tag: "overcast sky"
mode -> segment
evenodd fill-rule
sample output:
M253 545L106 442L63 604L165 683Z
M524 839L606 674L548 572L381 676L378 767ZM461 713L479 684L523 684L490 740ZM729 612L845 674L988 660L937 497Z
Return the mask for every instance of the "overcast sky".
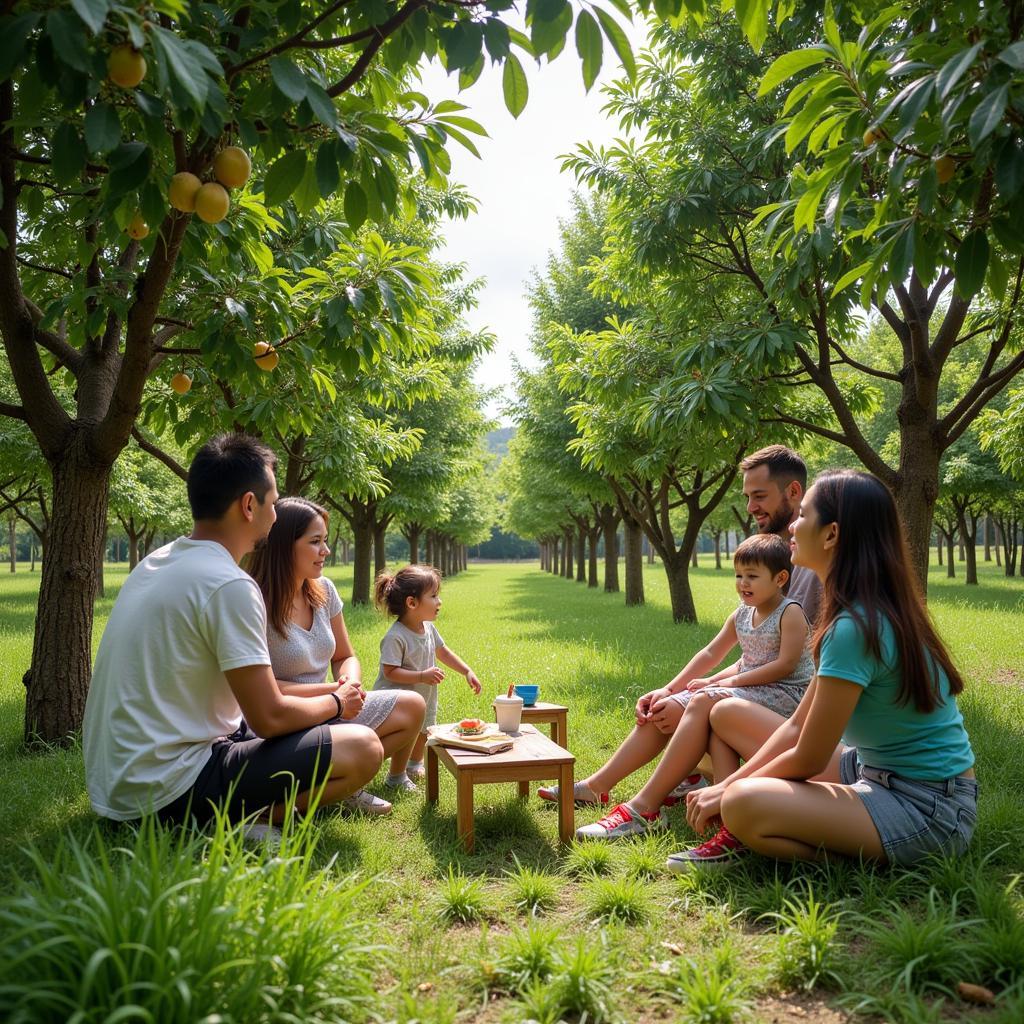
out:
M605 40L603 72L588 94L584 91L580 66L571 34L564 51L552 64L539 67L523 55L522 62L529 81L529 104L517 120L505 109L501 85L501 67L487 67L473 87L459 94L456 74L449 78L437 63L428 67L423 76L424 92L435 101L452 97L470 108L465 112L488 130L489 138L475 138L482 158L478 160L456 143L451 141L452 178L465 184L479 203L479 212L465 221L448 222L443 228L447 240L443 258L467 263L470 276L487 278L478 306L469 318L472 328L487 327L497 336L496 349L483 362L477 378L483 386L511 391L513 356L528 363L529 310L524 299L525 285L533 268L543 269L549 251L558 247L558 218L568 216L575 179L571 174L559 174L560 155L572 151L578 142L608 143L617 136L616 125L603 116L601 85L622 74L618 59ZM642 45L643 29L639 26L627 26L635 51ZM501 420L501 399L489 408Z

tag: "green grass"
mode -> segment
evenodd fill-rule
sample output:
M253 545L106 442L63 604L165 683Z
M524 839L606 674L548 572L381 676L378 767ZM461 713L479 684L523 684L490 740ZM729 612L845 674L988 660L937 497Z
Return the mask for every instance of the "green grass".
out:
M382 1021L456 1022L591 1021L758 1021L760 999L816 984L817 997L908 1022L980 1019L951 993L959 980L988 984L1000 997L991 1021L1016 1020L1024 1002L1024 883L1017 884L1024 830L1024 584L981 562L981 586L972 589L932 568L930 605L970 684L961 702L977 755L982 792L979 827L971 853L959 861L933 861L912 872L866 869L845 862L790 866L751 859L729 875L674 878L657 870L665 852L692 840L681 807L670 810L671 836L607 849L592 843L559 851L554 807L515 799L515 785L480 787L476 796L476 853L468 856L456 845L454 784L442 771L440 803L429 809L420 798L399 801L389 820L319 816L309 830L309 842L274 876L274 856L246 853L229 837L149 837L146 875L132 833L97 825L88 807L79 749L28 755L21 748L24 672L31 647L38 573L0 576L0 808L0 1005L9 1003L5 984L29 982L14 954L27 899L35 899L40 918L88 946L72 893L116 881L122 927L113 940L135 941L129 923L178 880L250 917L277 907L299 938L305 933L295 906L312 906L308 938L354 951L374 976L376 1013ZM570 705L569 736L580 776L599 766L625 734L637 694L662 683L715 632L735 603L730 574L702 567L693 574L700 624L673 626L661 566L646 568L647 606L626 610L621 598L522 565L482 565L445 584L439 629L453 649L469 661L485 685L479 698L452 672L441 688L442 717L491 716L490 700L513 682L539 682L543 697ZM305 967L296 962L291 973L201 989L202 970L186 982L212 1001L202 1012L232 1014L226 990L259 988L262 1009L241 1011L246 1021L273 1020L272 1004L300 1016L360 1020L361 973L353 970L353 1010L324 1004L314 986L300 1005L284 991ZM367 608L346 608L347 624L370 681L387 621ZM107 568L108 596L97 607L97 638L125 569ZM234 869L230 890L223 876L206 869L220 857ZM164 956L158 983L174 984L172 957ZM341 569L329 572L346 597L352 577ZM206 956L198 920L194 942L178 945ZM255 943L275 936L243 932L232 941ZM280 949L296 959L302 944L293 938ZM599 809L577 811L579 824L597 819ZM284 891L271 896L267 880L278 876ZM24 1019L57 1020L69 1015L57 1011ZM186 930L189 906L174 909Z

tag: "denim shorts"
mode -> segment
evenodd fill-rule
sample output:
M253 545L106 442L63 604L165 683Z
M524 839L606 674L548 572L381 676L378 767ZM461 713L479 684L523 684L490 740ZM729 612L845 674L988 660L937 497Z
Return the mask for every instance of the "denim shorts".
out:
M848 748L842 752L840 763L840 781L854 790L863 802L877 829L889 862L893 864L911 864L931 854L961 854L966 851L976 824L978 785L975 779L960 776L943 781L911 780L886 770L866 766L858 760L856 748Z

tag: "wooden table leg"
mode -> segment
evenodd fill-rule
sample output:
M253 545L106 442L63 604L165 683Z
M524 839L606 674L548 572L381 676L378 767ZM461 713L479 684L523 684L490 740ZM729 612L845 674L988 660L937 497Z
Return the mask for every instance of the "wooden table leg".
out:
M522 799L528 799L530 795L530 786L528 781L520 781L518 784L518 796Z
M468 770L457 772L456 780L457 790L457 833L463 842L467 852L472 854L474 847L473 792L473 783L472 772Z
M560 841L564 844L570 843L574 834L574 793L573 764L560 765L559 774L559 833Z
M436 752L429 744L426 748L426 801L429 803L437 803L439 795L438 764L438 760Z

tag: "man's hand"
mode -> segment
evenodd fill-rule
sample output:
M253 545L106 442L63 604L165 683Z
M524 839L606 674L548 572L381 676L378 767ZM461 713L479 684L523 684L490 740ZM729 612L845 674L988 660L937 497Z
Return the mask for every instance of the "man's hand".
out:
M342 705L342 719L349 720L355 718L362 710L365 699L365 693L358 682L347 682L339 686L336 694Z
M445 677L444 672L437 666L421 671L421 683L429 685L437 685L441 683Z
M724 782L689 792L686 796L687 814L687 821L691 828L698 833L703 833L711 824L720 820L720 811L722 799L725 789Z
M470 669L467 670L466 678L467 682L474 694L479 695L482 691L481 683L475 673Z

